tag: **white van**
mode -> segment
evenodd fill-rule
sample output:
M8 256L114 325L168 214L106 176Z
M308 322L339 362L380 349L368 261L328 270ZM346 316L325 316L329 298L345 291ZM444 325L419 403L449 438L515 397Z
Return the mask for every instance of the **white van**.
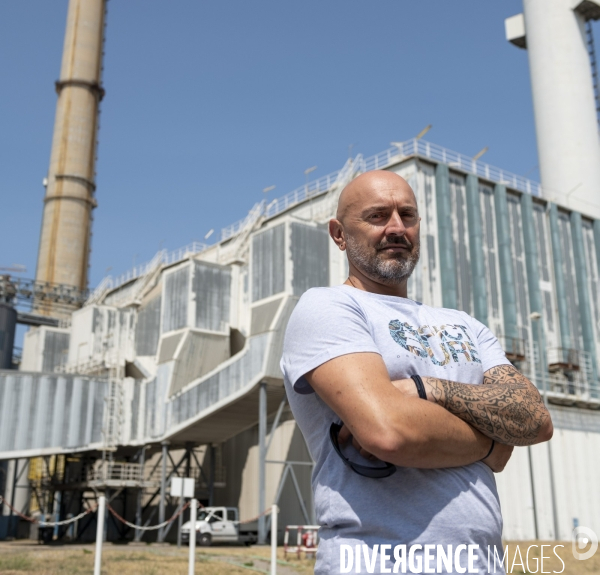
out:
M238 509L234 507L206 507L198 510L196 525L196 543L201 546L210 546L213 542L253 544L257 542L258 537L256 521L245 524L239 524L239 518ZM189 542L191 522L187 521L181 528L181 536L184 543Z

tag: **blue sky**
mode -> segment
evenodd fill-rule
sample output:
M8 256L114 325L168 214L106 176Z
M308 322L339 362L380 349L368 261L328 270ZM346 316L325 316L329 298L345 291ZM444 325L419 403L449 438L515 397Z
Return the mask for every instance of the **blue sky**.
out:
M526 52L509 45L504 38L504 19L521 11L521 0L377 0L306 0L302 2L217 0L109 0L103 83L107 91L101 109L97 174L97 208L94 213L90 285L95 286L108 270L115 276L152 257L160 247L173 249L202 238L211 227L217 230L245 216L267 185L277 185L270 197L281 196L304 183L304 169L316 165L315 178L340 168L348 156L348 145L367 156L388 148L390 141L412 138L427 124L434 124L426 139L469 155L489 145L484 161L538 180L535 138ZM68 0L21 0L0 3L0 144L1 228L0 265L26 264L26 277L34 277L42 210L43 180L48 167L56 99L53 85L59 74Z

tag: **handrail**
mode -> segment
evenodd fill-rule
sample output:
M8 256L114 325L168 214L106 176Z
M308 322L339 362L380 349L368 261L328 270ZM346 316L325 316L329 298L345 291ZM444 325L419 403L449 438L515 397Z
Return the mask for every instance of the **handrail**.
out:
M348 160L343 168L299 187L289 193L266 204L264 201L256 203L245 217L221 229L220 242L225 241L241 233L256 215L258 209L267 218L273 217L296 205L330 190L348 174L344 171L349 167L360 172L386 168L408 157L414 156L448 164L450 168L474 174L489 181L506 185L513 189L536 196L542 197L542 189L540 183L490 165L463 154L442 147L424 140L415 138L401 143L365 159L360 155L353 160ZM189 255L205 251L209 246L199 242L195 242L172 252L159 251L151 261L135 267L114 279L110 275L103 279L100 285L105 289L113 289L122 285L153 270L156 265L173 263L182 259ZM97 297L100 286L92 293Z
M442 147L421 139L412 139L363 160L360 155L360 171L367 171L385 168L407 157L416 156L448 164L452 168L474 174L489 181L506 185L516 190L536 196L542 196L542 189L539 183L526 178L490 165L460 153ZM344 168L307 183L282 197L275 199L266 206L265 217L273 217L289 208L315 196L330 190L339 179ZM227 240L241 231L245 226L248 216L222 229L221 234L221 241Z
M101 294L101 292L114 289L132 280L150 273L160 265L167 265L184 259L189 256L202 252L210 246L203 243L195 241L185 246L169 252L166 250L161 250L149 261L134 267L117 277L105 276L98 286L92 293L87 303L91 303L97 299Z
M539 183L526 178L490 165L460 153L442 147L423 140L412 139L398 145L396 150L388 150L366 160L368 170L378 169L377 165L380 157L395 151L395 155L405 157L413 155L430 159L448 164L451 168L455 168L468 173L472 173L482 178L496 183L508 185L513 189L536 196L542 196L542 189Z

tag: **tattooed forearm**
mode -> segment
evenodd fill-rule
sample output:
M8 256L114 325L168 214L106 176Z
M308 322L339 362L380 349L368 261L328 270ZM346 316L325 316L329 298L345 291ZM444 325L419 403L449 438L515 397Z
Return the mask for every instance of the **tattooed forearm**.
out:
M484 377L483 385L464 384L431 377L424 377L428 398L470 424L484 434L502 443L518 446L529 445L548 440L552 433L552 426L549 414L537 389L511 365L502 365L487 371Z

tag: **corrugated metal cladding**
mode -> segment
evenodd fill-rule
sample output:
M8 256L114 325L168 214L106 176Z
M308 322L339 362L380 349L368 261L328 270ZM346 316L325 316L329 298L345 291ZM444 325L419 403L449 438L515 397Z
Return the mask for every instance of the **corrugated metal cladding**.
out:
M435 172L433 166L417 159L396 167L394 171L408 182L415 194L421 219L421 257L408 282L408 298L434 306L441 304L438 287L438 273L436 240L437 236L437 211L435 187Z
M94 306L92 312L92 355L101 356L108 350L118 348L125 352L133 341L135 321L135 310L126 308L122 309L116 309L105 306Z
M165 337L161 340L157 363L164 363L173 359L177 348L184 334L184 332Z
M519 331L519 337L526 341L528 340L529 312L529 307L526 270L525 251L523 237L521 208L519 196L513 194L507 193L509 223L510 229L505 232L509 233L512 241L510 242L511 256L513 268L513 275L515 282L514 288L516 298L517 324ZM505 287L510 290L510 285Z
M484 184L479 184L479 190L480 204L483 233L483 243L484 261L486 281L486 289L488 296L488 326L497 334L501 334L502 318L502 314L499 276L499 267L496 227L496 221L494 211L494 191L492 187Z
M566 212L559 211L558 216L558 222L563 264L563 272L565 280L567 311L571 344L572 349L584 350L582 338L576 278L576 273L573 252L570 216Z
M533 211L536 239L538 250L538 264L540 279L540 287L542 295L543 309L543 320L549 346L552 347L560 347L557 326L557 322L553 302L553 297L554 290L552 280L552 269L550 238L545 205L533 202Z
M11 306L0 303L0 369L12 369L12 360L15 328L17 321L17 311Z
M133 384L133 395L131 403L131 421L130 436L132 440L136 440L138 437L138 427L140 419L139 415L141 404L142 381L136 379Z
M175 394L188 384L210 372L230 357L230 349L229 336L214 334L200 333L189 331L186 336L179 358L175 365L168 396Z
M66 364L68 357L70 334L47 330L45 333L42 366L42 371L47 372L54 372L56 367Z
M278 299L270 301L252 308L250 335L256 335L264 332L268 330L272 323L283 298L278 298Z
M257 301L285 290L285 223L255 234L252 239L252 301Z
M248 384L261 373L269 339L269 333L250 338L249 346L246 352L239 355L237 359L210 377L174 398L168 405L169 414L168 419L170 426L177 425L199 414L213 405L238 391Z
M292 282L293 294L299 296L312 287L321 287L329 285L329 236L326 226L311 226L295 222L291 223L291 251L293 266L293 273Z
M600 419L597 412L590 410L571 407L566 407L551 405L549 408L555 429L561 429L586 432L600 434Z
M281 378L281 372L280 362L283 352L284 334L291 315L299 299L299 296L286 298L276 323L273 327L273 338L269 348L268 360L266 366L265 377Z
M188 326L188 311L189 291L190 265L186 266L164 275L164 296L162 318L162 333L182 328Z
M120 304L130 298L138 290L141 283L145 280L144 275L142 277L132 281L126 285L119 286L119 288L106 296L103 301L104 305L119 307Z
M582 226L586 267L588 272L589 292L589 300L590 298L596 340L600 342L600 321L599 278L598 263L595 254L595 244L593 227L593 223L588 220L582 220Z
M424 263L427 267L427 288L423 287L421 294L417 291L417 301L429 301L431 305L438 305L435 291L438 279L436 247L434 231L436 227L436 212L434 186L435 179L433 167L427 165L419 164L423 181L422 193L418 193L419 198L423 197L422 208L420 205L420 212L426 225L426 250L427 258L422 260L421 267Z
M421 258L419 263L415 267L410 277L407 285L408 297L413 300L422 301L423 287L423 262L426 257L424 243L425 224L421 222ZM396 173L405 179L414 191L420 213L423 207L419 192L419 178L417 173L416 162L412 162L407 165L398 168Z
M472 287L469 246L468 219L466 201L466 189L464 177L454 174L450 174L450 200L452 215L452 232L454 248L458 309L473 315Z
M136 355L145 356L153 356L156 354L160 333L160 322L161 296L159 295L148 302L139 308L138 312L135 337Z
M222 332L227 332L230 320L231 269L196 261L194 262L192 286L193 294L196 303L195 324L196 328Z
M145 431L144 433L145 437L157 437L165 432L166 396L167 389L173 372L173 366L174 362L168 362L158 366L156 378L146 384L145 411Z
M156 401L156 377L146 384L144 408L144 436L149 437L155 435L154 431L157 418Z
M65 375L56 376L38 373L5 372L0 372L0 451L18 451L56 447L61 448L76 448L101 441L102 418L105 402L106 382L79 376Z

